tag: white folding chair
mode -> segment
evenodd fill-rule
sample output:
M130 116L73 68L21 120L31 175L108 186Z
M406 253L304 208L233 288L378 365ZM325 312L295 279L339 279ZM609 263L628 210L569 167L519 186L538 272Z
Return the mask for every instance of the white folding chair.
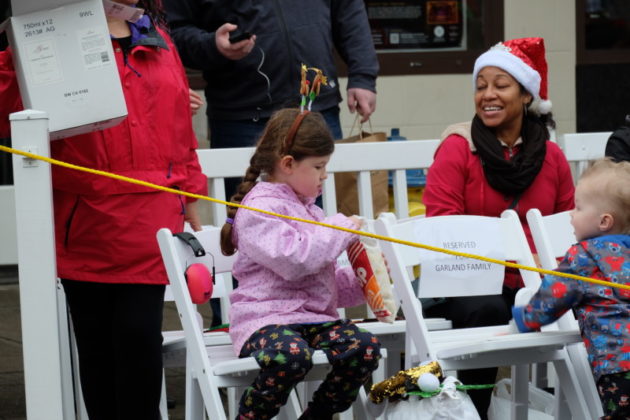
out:
M501 366L512 366L512 379L514 400L512 410L512 419L527 419L528 364L552 361L567 399L574 419L589 419L588 411L565 349L567 344L579 342L581 338L578 331L560 331L519 334L510 333L508 325L503 326L429 331L422 313L421 303L413 291L408 268L425 262L425 269L428 262L417 248L383 241L382 247L390 265L395 288L402 300L402 307L407 323L406 331L420 360L437 360L444 370L457 370ZM496 241L490 241L495 248L503 254L505 260L512 260L522 264L532 266L534 262L517 215L512 211L506 211L501 219L478 216L446 216L426 218L411 218L397 221L393 214L383 214L376 222L377 234L414 242L426 243L434 226L439 223L439 229L458 235L469 230L479 229L482 224L491 223L499 233ZM537 274L521 270L527 288L538 288L541 280ZM431 282L432 278L422 273L419 282ZM451 287L452 296L458 294L459 288ZM481 232L482 236L489 232Z
M567 159L571 166L574 182L576 182L581 174L587 167L589 161L598 159L604 157L605 153L605 145L612 132L592 132L588 133L567 133L562 136L561 147Z
M240 388L249 386L259 371L259 366L253 357L237 358L231 345L205 345L203 334L196 317L196 313L188 292L184 275L186 266L192 262L200 262L193 254L189 246L174 236L170 230L164 228L159 231L157 235L160 248L184 331L186 348L186 419L198 419L203 417L204 407L210 419L227 419L218 388ZM213 264L217 274L231 271L234 256L230 257L223 256L220 250L219 243L220 228L210 228L194 234L199 240L208 254L205 264ZM323 379L330 369L326 355L318 349L313 356L314 367L307 376L306 380ZM293 391L287 404L280 413L289 419L297 418L302 410L296 395ZM362 401L366 401L365 391L361 390ZM382 370L377 376L383 377Z
M558 266L557 259L563 257L568 249L577 242L570 221L570 210L552 215L543 216L538 209L530 209L526 215L542 268L553 270ZM603 411L592 373L588 362L586 349L582 343L577 343L566 348L580 384L592 418L598 418L603 416ZM578 324L571 310L553 324L558 330L573 330L578 328Z

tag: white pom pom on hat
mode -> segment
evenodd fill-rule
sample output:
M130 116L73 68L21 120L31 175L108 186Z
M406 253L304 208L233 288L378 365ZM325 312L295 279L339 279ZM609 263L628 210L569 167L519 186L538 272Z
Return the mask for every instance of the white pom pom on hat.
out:
M499 43L477 58L473 72L473 86L475 86L478 74L481 69L488 66L498 67L508 72L532 95L534 99L528 109L538 114L548 114L551 110L551 102L548 97L548 69L545 54L544 38L531 37L511 40Z

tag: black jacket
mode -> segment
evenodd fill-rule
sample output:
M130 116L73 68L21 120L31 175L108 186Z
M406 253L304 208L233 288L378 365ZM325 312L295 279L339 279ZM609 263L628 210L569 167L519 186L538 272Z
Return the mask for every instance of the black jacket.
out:
M323 86L320 95L314 102L313 110L322 110L336 106L341 100L333 52L335 48L348 66L348 88L358 87L374 91L378 65L363 0L164 0L172 36L186 67L202 70L207 83L206 92L209 117L216 119L251 119L270 116L271 112L283 106L299 104L300 64L320 68L329 79L329 86ZM256 46L250 54L241 60L233 61L222 56L216 47L214 31L226 22L238 24L239 29L257 35ZM260 65L260 71L269 78L270 88L265 77L257 70Z
M630 161L630 115L627 115L625 119L625 124L613 131L607 142L605 152L605 156L610 157L617 162L622 161Z

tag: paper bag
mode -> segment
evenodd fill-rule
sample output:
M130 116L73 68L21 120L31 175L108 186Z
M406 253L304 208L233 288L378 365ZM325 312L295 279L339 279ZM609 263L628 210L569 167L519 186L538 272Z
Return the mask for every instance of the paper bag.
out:
M379 246L377 240L365 237L361 237L361 239L350 246L347 251L349 259L357 278L360 282L368 305L379 321L389 323L393 323L396 316L396 303L393 296L392 288L389 274Z
M357 183L358 174L353 172L335 173L335 180L337 203L338 211L348 216L360 214L359 209ZM387 171L371 171L371 180L374 217L378 217L379 213L389 211L388 186L388 176ZM371 133L361 130L359 134L337 141L337 143L357 143L381 141L386 141L387 137L384 132L379 132ZM356 159L362 159L358 155Z

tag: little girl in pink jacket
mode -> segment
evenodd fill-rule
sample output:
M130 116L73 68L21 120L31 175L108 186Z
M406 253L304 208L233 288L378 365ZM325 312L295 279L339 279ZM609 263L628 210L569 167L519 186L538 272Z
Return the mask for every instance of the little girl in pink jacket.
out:
M222 232L222 248L224 253L230 255L239 249L233 272L239 283L231 295L230 332L235 349L241 357L254 356L262 368L259 375L242 396L239 409L239 419L268 419L276 415L296 383L302 380L312 366L312 354L317 348L324 351L332 365L332 371L316 392L301 419L330 419L334 413L344 411L352 404L360 388L376 368L380 357L380 345L375 337L346 320L339 319L337 308L354 306L365 302L360 285L350 267L341 268L336 265L337 257L352 243L358 239L357 235L321 226L276 217L251 210L229 207L227 220ZM243 181L232 198L233 202L281 214L318 221L353 229L361 227L359 219L339 214L326 218L320 208L314 204L326 177L326 166L334 149L334 142L321 115L292 109L283 109L272 116L258 144Z

